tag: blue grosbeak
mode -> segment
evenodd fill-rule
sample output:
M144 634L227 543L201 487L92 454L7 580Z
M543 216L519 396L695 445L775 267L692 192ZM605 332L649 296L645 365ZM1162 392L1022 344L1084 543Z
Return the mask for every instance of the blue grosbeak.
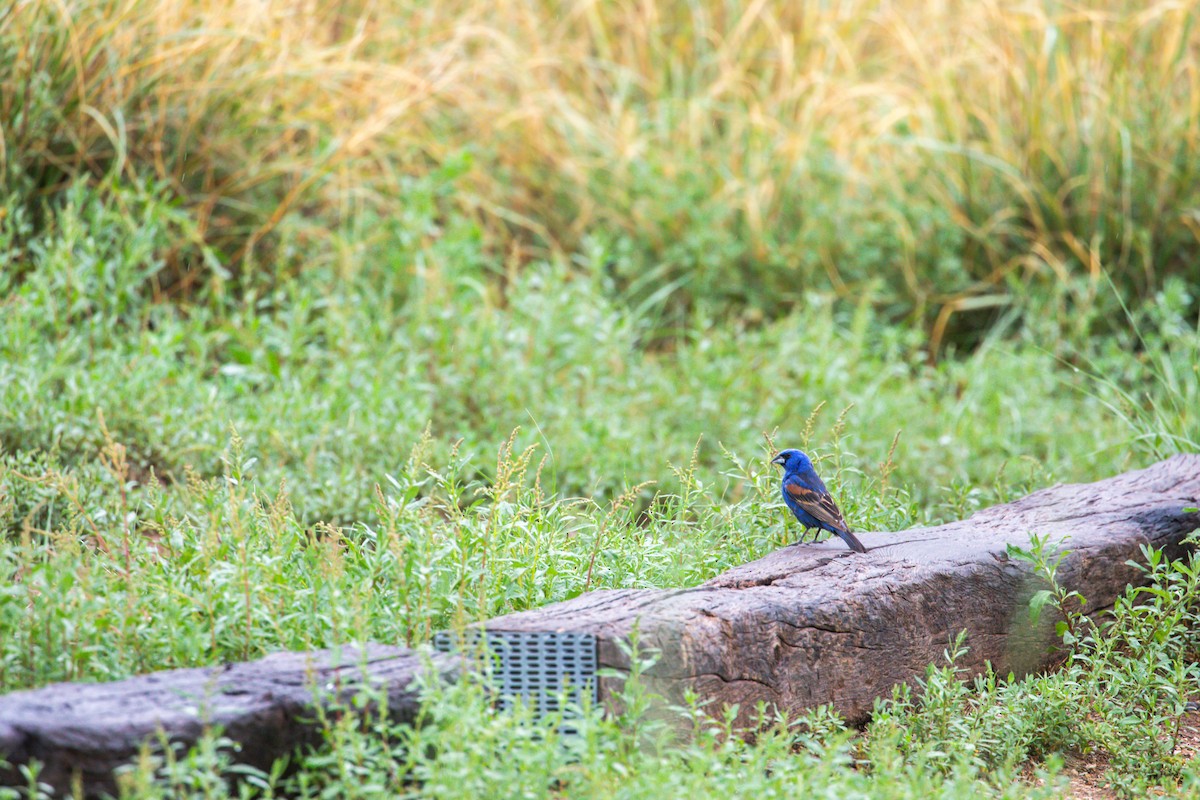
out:
M783 466L782 493L784 501L804 528L801 541L811 528L824 529L839 536L851 550L861 553L867 552L866 548L851 532L842 514L814 469L811 459L804 452L794 449L788 449L779 453L771 462Z

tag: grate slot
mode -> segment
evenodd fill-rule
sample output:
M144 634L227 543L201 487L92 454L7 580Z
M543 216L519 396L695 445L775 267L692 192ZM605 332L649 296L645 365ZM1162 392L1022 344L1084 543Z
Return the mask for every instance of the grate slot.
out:
M496 706L504 710L512 709L517 697L533 708L537 720L560 710L560 692L567 686L566 700L575 705L581 705L586 697L594 704L597 700L597 642L595 635L584 633L487 631L467 630L460 645L459 637L450 632L440 632L434 635L433 644L435 651L447 653L463 650L471 651L480 646L480 636L486 636L485 643L492 656L492 677L497 693ZM569 734L577 732L568 724L563 725L562 732Z

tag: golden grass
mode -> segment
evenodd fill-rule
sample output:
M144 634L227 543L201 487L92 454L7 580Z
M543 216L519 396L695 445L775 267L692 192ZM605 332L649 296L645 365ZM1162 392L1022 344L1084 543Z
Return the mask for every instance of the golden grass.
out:
M1198 231L1200 96L1196 0L1144 3L861 2L590 0L563 2L201 0L23 0L0 23L8 48L0 65L0 120L5 174L154 173L194 206L203 236L237 243L230 257L243 258L292 211L300 209L329 225L365 209L395 213L400 176L425 174L465 150L473 156L450 201L479 221L491 246L516 261L575 250L587 236L629 237L646 265L673 261L681 269L717 269L704 254L728 244L733 270L712 280L751 279L783 293L817 281L851 293L882 279L918 309L942 308L942 326L955 310L1003 305L1010 282L1041 274L1063 284L1112 272L1145 291L1167 271L1188 270ZM882 253L864 258L861 243Z

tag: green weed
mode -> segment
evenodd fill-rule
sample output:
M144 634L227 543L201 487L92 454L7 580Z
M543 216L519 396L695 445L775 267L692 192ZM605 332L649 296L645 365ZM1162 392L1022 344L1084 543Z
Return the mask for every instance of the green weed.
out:
M1195 4L1079 9L920 4L633 4L557 9L519 4L370 4L341 0L304 15L277 3L32 0L0 14L0 441L0 689L7 690L372 640L421 645L437 630L606 588L691 586L795 539L768 460L776 446L808 449L856 531L891 531L960 517L1054 481L1094 479L1200 446L1200 326L1196 318ZM1147 550L1147 589L1129 591L1106 617L1087 620L1055 572L1055 552L1038 540L1020 552L1049 581L1034 603L1062 617L1063 669L1018 681L991 674L963 682L958 641L918 682L883 701L861 734L820 708L794 721L760 710L752 732L693 697L668 725L636 673L626 684L623 715L582 708L581 736L568 742L525 710L499 715L476 683L426 687L423 726L400 729L357 708L323 721L324 745L232 788L220 777L237 758L216 730L191 752L144 757L127 775L124 796L638 796L1055 797L1063 754L1106 753L1117 792L1195 791L1199 774L1176 750L1184 700L1194 694L1194 568ZM41 793L32 770L15 796Z

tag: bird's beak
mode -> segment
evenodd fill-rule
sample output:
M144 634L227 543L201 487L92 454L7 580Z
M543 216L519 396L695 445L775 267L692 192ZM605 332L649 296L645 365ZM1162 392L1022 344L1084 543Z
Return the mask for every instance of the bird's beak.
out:
M783 466L785 462L785 458L781 455L777 455L772 461L771 463L777 465Z

